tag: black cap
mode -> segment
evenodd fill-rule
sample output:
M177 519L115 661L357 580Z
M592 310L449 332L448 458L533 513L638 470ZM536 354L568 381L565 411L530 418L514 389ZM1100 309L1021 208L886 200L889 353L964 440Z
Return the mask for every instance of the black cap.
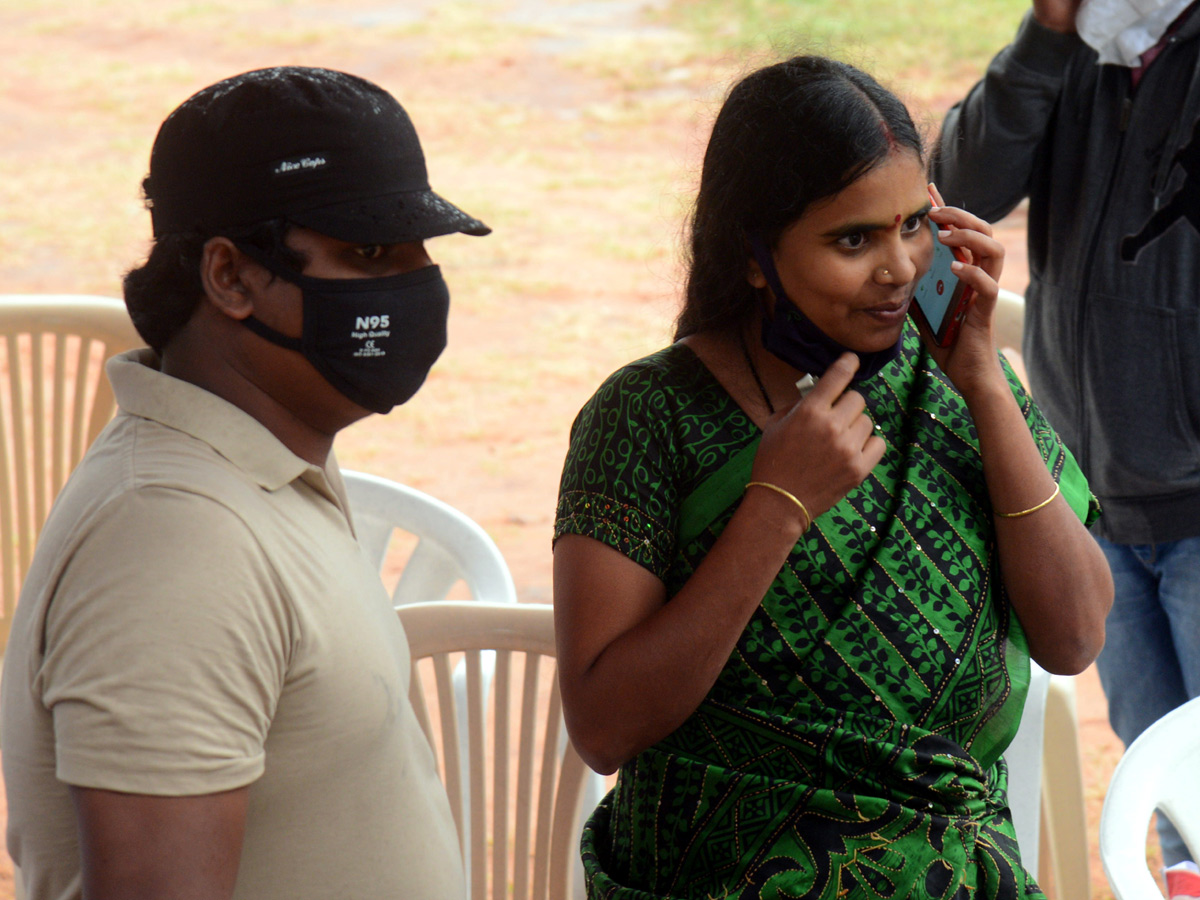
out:
M419 240L456 232L485 236L491 229L430 190L425 161L415 129L403 108L387 91L360 77L326 69L288 66L246 72L203 89L181 104L162 124L152 150L149 175L143 183L156 235L196 232L207 234L279 218L338 239L358 243L394 243Z

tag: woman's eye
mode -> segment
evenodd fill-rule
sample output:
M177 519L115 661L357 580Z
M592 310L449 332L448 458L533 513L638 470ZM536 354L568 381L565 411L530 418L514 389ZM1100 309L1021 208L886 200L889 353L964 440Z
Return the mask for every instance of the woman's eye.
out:
M837 242L838 246L850 250L857 250L864 246L866 242L866 237L864 233L860 232L854 232L841 236Z
M362 245L355 247L355 253L364 260L376 260L380 258L384 255L385 249L383 245L375 244L369 245Z
M905 221L901 227L902 234L912 234L919 231L925 218L924 214L918 214L910 217Z

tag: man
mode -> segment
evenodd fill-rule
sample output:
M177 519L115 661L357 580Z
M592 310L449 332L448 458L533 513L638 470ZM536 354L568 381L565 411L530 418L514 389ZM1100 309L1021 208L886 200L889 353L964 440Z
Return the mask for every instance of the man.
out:
M126 275L126 301L135 324L152 349L116 356L107 367L121 410L70 478L46 525L14 619L3 679L3 760L9 807L8 846L32 900L67 898L453 898L464 894L460 854L446 798L408 700L407 644L376 572L356 543L332 446L336 432L372 412L384 413L414 394L445 344L448 292L421 241L452 232L485 235L490 229L430 191L419 141L406 113L386 91L360 78L328 70L289 67L248 72L202 90L173 112L159 129L145 185L156 241L146 265Z
M1115 731L1127 745L1155 720L1200 692L1200 200L1200 14L1194 1L1035 0L1013 43L994 58L984 78L946 117L932 169L945 200L996 221L1028 196L1030 285L1026 297L1025 362L1038 403L1081 463L1105 513L1094 531L1113 569L1116 593L1098 666ZM1170 866L1190 857L1177 831L1158 817L1164 863Z

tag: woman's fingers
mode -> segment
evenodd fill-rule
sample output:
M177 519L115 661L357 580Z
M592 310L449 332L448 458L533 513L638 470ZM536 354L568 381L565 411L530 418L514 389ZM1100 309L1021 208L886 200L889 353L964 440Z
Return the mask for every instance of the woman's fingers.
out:
M804 402L809 402L826 406L833 406L846 391L859 367L859 357L852 353L844 353L831 364L820 378Z
M754 463L754 479L774 483L800 497L814 516L821 514L863 481L883 456L883 442L875 435L873 421L864 413L865 400L859 392L849 389L859 360L848 352L833 363L806 397L772 419L767 425Z
M865 400L859 392L849 389L854 374L859 366L858 356L852 353L844 353L828 368L807 397L799 402L812 404L811 409L818 406L830 408L839 427L844 428L865 410Z
M939 240L945 245L962 251L968 258L967 262L980 267L994 279L998 279L1002 271L1005 253L1004 246L993 235L991 225L984 220L963 210L950 207L939 207L930 211L930 217L939 227Z
M994 237L968 229L939 230L939 239L947 246L958 248L968 251L970 255L969 263L980 266L991 273L991 268L1002 269L1005 252L1003 245Z
M958 207L943 206L939 205L930 209L929 216L935 222L944 227L948 226L976 231L989 236L993 234L992 226L984 219Z
M859 415L852 421L847 429L847 433L852 446L858 445L865 451L869 440L875 433L875 425L867 415Z
M864 460L867 464L867 470L868 474L882 459L886 451L886 443L882 438L873 433L871 437L865 443L863 449L863 454Z

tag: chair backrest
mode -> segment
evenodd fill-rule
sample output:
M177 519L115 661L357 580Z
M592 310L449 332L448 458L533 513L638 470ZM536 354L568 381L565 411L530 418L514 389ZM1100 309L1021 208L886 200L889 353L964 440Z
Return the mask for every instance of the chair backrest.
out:
M55 497L85 451L112 416L116 405L103 366L109 356L144 344L136 332L121 300L81 295L0 295L0 536L0 655L6 643L12 613L38 536Z
M516 592L510 571L495 543L479 525L460 511L423 492L387 479L355 471L342 471L358 539L374 563L382 569L394 531L406 532L416 539L416 544L405 563L393 595L393 605L442 600L459 580L464 580L473 600L503 603L516 603Z
M1042 777L1046 699L1050 678L1050 674L1031 660L1031 676L1028 694L1016 735L1004 754L1008 767L1008 786L1009 804L1024 866L1031 872L1038 873L1042 795Z
M1151 816L1156 808L1166 813L1192 851L1200 852L1200 698L1195 698L1160 719L1143 732L1127 749L1115 769L1103 804L1100 823L1099 848L1104 871L1117 900L1143 900L1162 896L1146 863L1146 841Z
M446 601L402 606L396 609L408 637L413 660L412 703L438 759L464 849L470 847L470 899L561 900L570 896L575 860L579 853L579 820L588 770L572 746L559 740L564 728L554 660L555 648L552 606L543 604ZM462 785L459 755L462 744L451 673L463 657L468 678L466 696L469 785ZM484 684L482 658L486 651L496 651L490 692ZM470 802L469 833L465 834L461 813L464 791ZM436 696L437 714L431 718L427 699Z
M1004 755L1009 769L1009 803L1024 866L1036 875L1043 888L1053 885L1053 895L1060 900L1086 900L1090 897L1085 803L1073 680L1067 676L1052 676L1032 660L1030 687L1018 731Z
M1023 337L1025 305L1023 295L1004 289L1000 289L994 322L997 342L1000 347L1011 347L1016 350L1021 351Z
M1042 763L1042 789L1041 852L1038 875L1043 887L1047 885L1046 875L1050 875L1056 900L1088 900L1090 896L1090 854L1087 830L1087 815L1074 676L1051 675L1045 701L1044 744Z

